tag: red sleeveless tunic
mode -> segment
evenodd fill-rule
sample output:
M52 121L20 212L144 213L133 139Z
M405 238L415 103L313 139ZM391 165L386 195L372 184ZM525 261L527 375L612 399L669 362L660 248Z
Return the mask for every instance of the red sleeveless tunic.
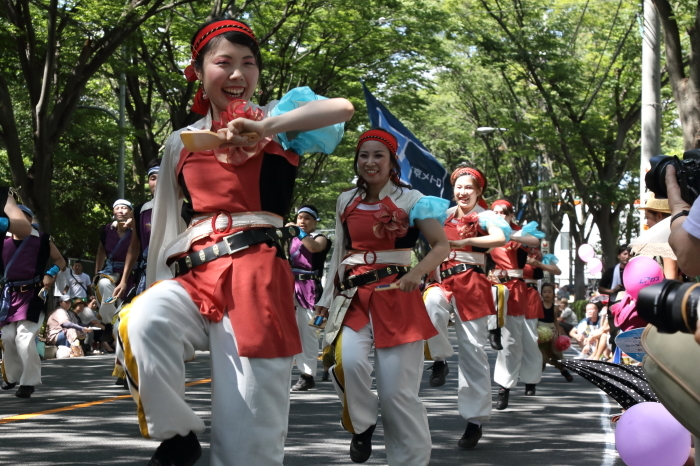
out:
M449 302L454 296L458 313L462 321L473 320L496 313L492 292L492 284L484 274L472 269L465 272L445 278L440 285ZM444 229L448 240L461 240L458 230L459 221L452 215L447 218ZM456 250L461 251L486 253L486 249L468 246ZM441 264L441 271L458 265L462 262L450 260ZM476 236L484 236L488 234L479 227ZM480 267L485 271L485 265Z
M374 292L376 286L395 282L398 276L394 275L372 283L358 287L357 291L345 316L343 324L358 332L371 321L376 348L385 348L427 339L437 335L426 309L419 290L408 292L393 290ZM373 215L381 208L380 204L385 204L392 212L398 208L387 195L381 202L369 204L359 202L359 197L345 209L343 216L348 251L375 251L411 248L415 243L420 232L414 227L409 228L404 237L393 239L386 237L380 238L375 235L374 226L377 221ZM346 270L345 277L356 275L385 267L385 263L384 264L358 265Z
M294 279L283 252L273 244L262 243L204 264L174 279L183 286L204 316L214 322L220 321L227 312L236 337L239 355L246 357L267 358L291 356L301 352L301 344L296 322L294 302ZM265 151L236 166L218 161L212 151L189 153L183 148L176 172L180 186L197 214L224 212L240 213L255 211L266 211L282 216L286 215L291 199L299 156L290 151L284 152L276 143L270 142ZM223 233L215 233L192 244L191 251L198 251L214 244L238 230L233 229Z
M514 241L510 241L504 246L492 249L490 253L493 260L496 265L496 269L506 270L511 269L522 269L526 263L527 254L520 248L520 244ZM525 315L527 311L527 304L528 300L527 293L527 287L524 281L518 278L513 278L504 283L509 290L508 309L508 315L515 317Z

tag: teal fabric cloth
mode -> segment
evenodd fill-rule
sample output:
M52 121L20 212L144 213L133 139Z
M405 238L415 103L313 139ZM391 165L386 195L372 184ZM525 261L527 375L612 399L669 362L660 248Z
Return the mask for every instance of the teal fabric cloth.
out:
M449 201L445 199L432 196L424 196L414 205L409 214L409 225L414 226L415 220L420 220L428 218L435 218L443 225L447 217L447 210L449 207Z
M332 153L341 141L344 134L344 122L310 131L294 133L281 133L277 135L279 142L285 150L291 150L299 154L322 152L328 154ZM284 95L274 108L270 111L270 116L278 116L289 112L302 106L306 103L317 100L327 100L327 98L322 96L317 95L308 87L301 87L293 89Z

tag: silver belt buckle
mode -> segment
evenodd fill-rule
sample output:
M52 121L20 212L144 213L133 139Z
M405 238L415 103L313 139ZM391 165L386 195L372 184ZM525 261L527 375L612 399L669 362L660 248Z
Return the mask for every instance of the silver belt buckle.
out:
M243 232L247 230L243 230L228 236L224 237L223 239L226 246L226 252L230 255L240 251L248 248L249 246L247 245L240 248L234 249L232 249L231 245L232 244L228 241L231 240L236 236L243 233Z

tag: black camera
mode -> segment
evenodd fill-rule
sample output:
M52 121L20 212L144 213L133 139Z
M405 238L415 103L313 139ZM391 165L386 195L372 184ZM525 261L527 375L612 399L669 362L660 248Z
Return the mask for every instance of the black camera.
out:
M660 283L642 288L639 293L637 303L637 310L640 316L646 321L657 327L660 332L671 333L679 332L694 334L696 330L698 318L698 306L700 302L700 283L683 283L673 280L664 280Z
M665 180L666 166L673 165L676 171L676 178L680 187L682 200L691 205L700 195L700 149L694 149L684 152L682 161L677 157L673 157L662 155L653 156L650 161L651 167L645 178L646 185L656 196L656 198L668 198Z

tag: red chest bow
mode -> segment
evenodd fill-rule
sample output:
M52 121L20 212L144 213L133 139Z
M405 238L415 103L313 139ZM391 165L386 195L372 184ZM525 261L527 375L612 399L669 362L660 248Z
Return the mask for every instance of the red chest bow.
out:
M373 226L374 235L380 238L388 238L392 240L405 236L408 230L408 214L402 209L398 208L392 211L386 204L380 204L380 209L373 216L377 221Z
M220 121L216 121L212 122L212 131L215 132L222 128L226 128L228 123L238 118L244 118L255 121L261 121L264 117L263 111L253 106L245 100L238 99L229 103L226 111L220 113ZM228 162L235 166L241 165L249 159L260 153L265 146L271 141L271 138L267 137L261 139L252 146L242 147L233 147L213 150L217 154L226 154Z
M471 238L476 236L479 230L479 222L478 213L473 212L461 218L458 223L457 230L459 235L461 239Z

